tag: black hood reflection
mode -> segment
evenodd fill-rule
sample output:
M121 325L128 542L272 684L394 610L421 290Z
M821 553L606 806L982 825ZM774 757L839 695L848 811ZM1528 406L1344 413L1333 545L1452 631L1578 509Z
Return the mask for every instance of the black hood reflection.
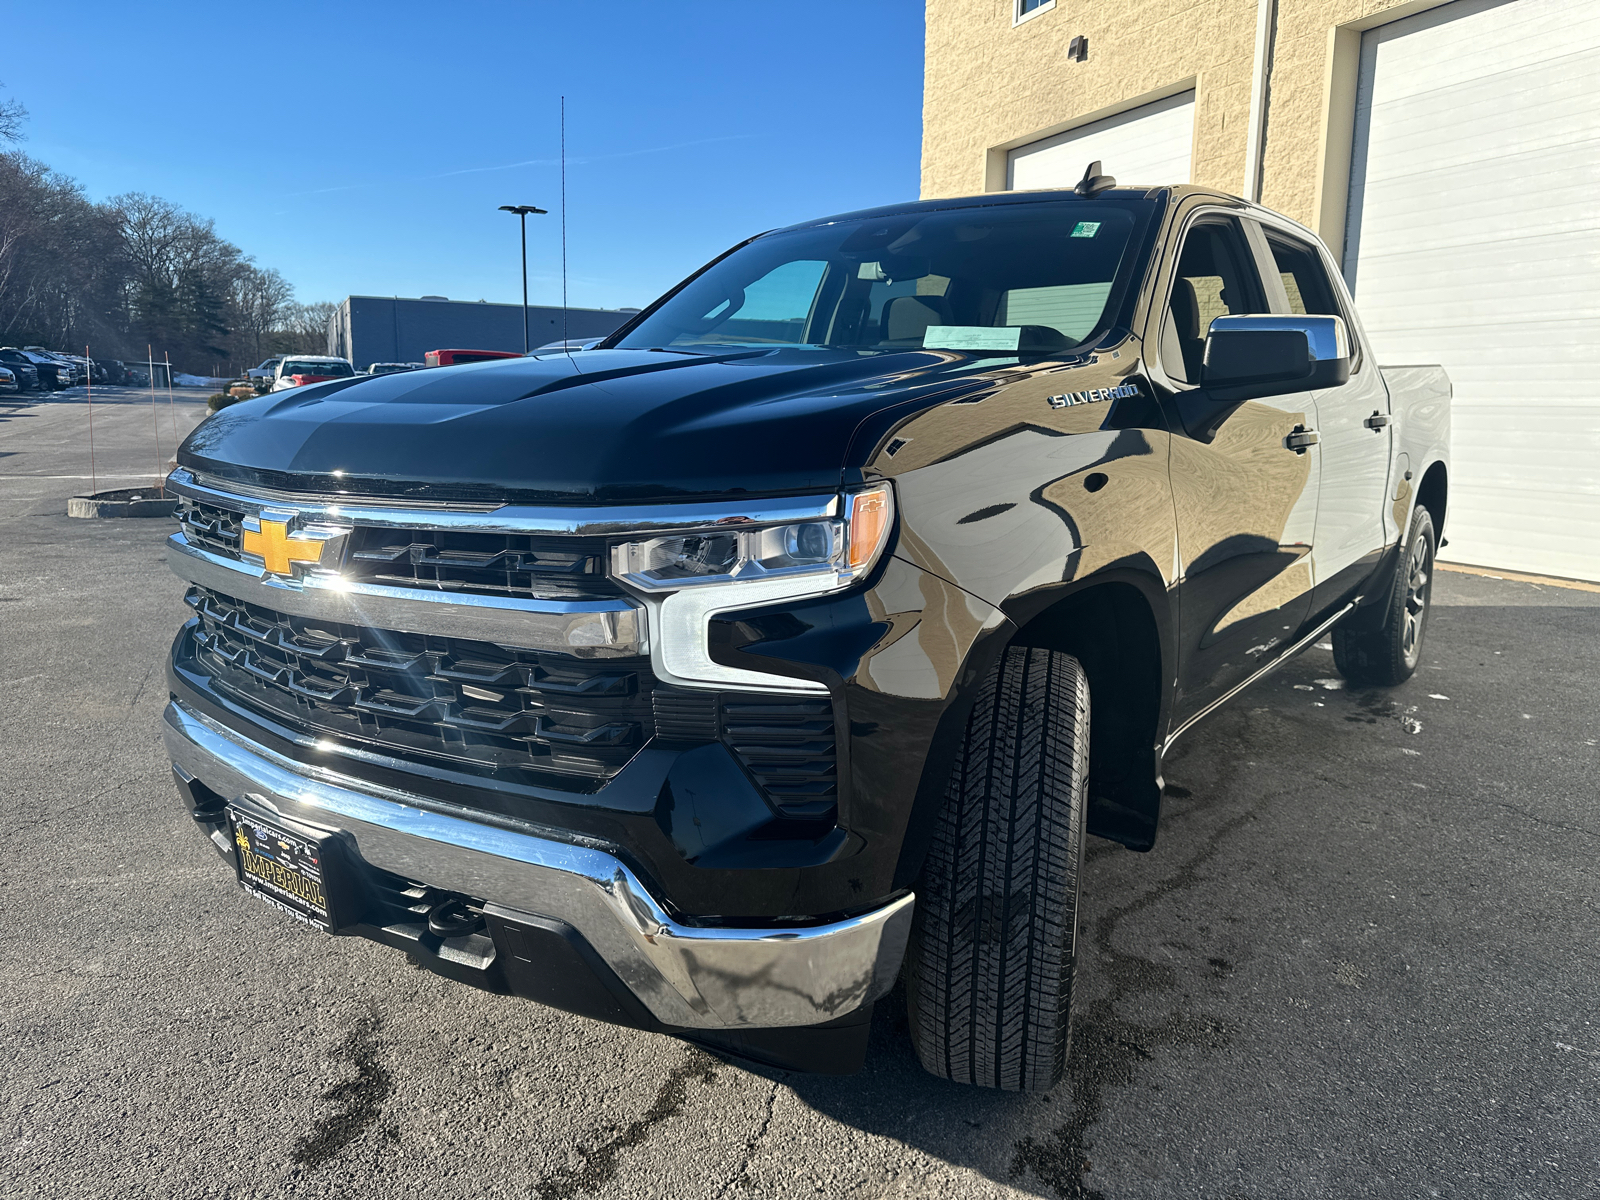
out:
M440 501L588 503L685 499L834 490L839 486L854 432L872 413L920 399L933 403L990 386L998 364L945 350L870 354L788 348L739 350L713 356L621 350L500 361L308 386L232 406L201 424L180 447L178 463L235 482L288 490Z

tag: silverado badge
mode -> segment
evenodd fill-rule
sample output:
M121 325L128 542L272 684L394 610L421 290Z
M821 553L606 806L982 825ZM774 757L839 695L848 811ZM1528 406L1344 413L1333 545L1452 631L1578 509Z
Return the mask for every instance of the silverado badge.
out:
M1078 405L1134 397L1139 394L1137 386L1132 384L1124 384L1111 388L1101 388L1055 395L1046 397L1048 403L1055 408L1063 408Z
M310 567L337 568L343 549L342 539L348 531L337 527L311 526L289 531L298 514L265 510L257 516L245 516L241 530L241 550L246 558L260 559L263 575L292 575L294 563ZM334 547L334 554L325 554L331 543Z

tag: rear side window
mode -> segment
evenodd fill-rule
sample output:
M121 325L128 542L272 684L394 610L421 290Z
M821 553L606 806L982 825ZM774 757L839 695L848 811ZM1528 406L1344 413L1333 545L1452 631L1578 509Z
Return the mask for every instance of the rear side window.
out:
M1289 312L1298 315L1343 315L1335 299L1333 290L1319 254L1311 247L1268 230L1267 239L1289 301Z

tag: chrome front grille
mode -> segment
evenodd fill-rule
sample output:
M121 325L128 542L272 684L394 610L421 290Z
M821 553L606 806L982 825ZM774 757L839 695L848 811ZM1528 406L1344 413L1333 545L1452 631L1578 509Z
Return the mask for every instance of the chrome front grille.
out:
M363 525L354 528L343 565L335 564L340 575L348 581L432 592L518 598L605 598L623 596L622 589L607 575L605 539L446 529L389 528ZM180 496L177 518L188 544L225 558L242 560L242 524L247 511L187 496Z
M180 531L168 540L169 563L191 586L186 598L198 617L180 644L176 666L242 709L299 734L443 770L580 792L595 792L654 737L673 749L721 741L781 815L815 825L836 813L839 785L832 702L825 696L721 692L659 684L651 668L646 608L607 574L608 542L641 530L692 528L749 518L731 506L679 506L639 517L612 508L523 510L403 509L331 498L237 495L180 469L170 481L180 500ZM315 554L269 566L290 536L299 551L321 536L338 548L324 563ZM804 513L828 510L828 500L796 502Z
M177 513L180 526L188 542L212 553L236 559L240 554L243 511L235 511L213 504L206 503L180 496Z

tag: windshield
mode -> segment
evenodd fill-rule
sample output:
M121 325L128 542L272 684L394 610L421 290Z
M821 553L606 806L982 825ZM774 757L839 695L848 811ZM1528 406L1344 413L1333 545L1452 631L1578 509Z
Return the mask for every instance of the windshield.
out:
M352 375L354 370L349 364L342 361L289 361L284 364L282 374L287 376L296 374L341 377Z
M916 212L834 223L763 236L711 266L676 293L617 344L624 348L672 348L712 353L727 347L797 346L880 352L939 348L991 354L1045 353L1075 349L1105 325L1109 297L1149 206L1062 201Z

